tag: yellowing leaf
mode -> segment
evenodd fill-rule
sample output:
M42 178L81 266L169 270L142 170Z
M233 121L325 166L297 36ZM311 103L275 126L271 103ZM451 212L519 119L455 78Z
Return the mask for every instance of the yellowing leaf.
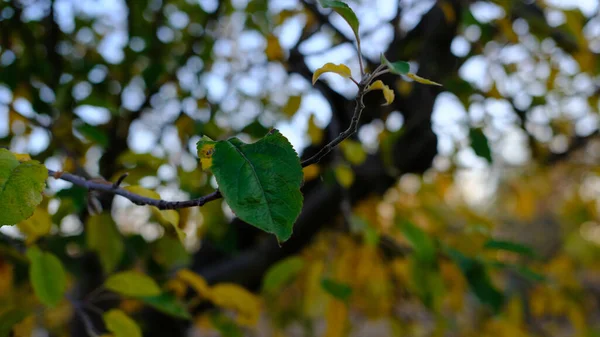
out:
M246 326L253 326L257 323L260 313L260 301L258 297L240 286L232 283L223 283L214 286L211 291L211 301L217 306L223 308L235 310L238 314L236 321L240 324Z
M349 78L352 76L351 71L346 65L342 64L338 65L331 63L326 63L325 65L318 69L317 69L313 75L312 81L313 85L315 84L318 79L323 73L332 72L337 74L345 78Z
M348 188L351 186L354 181L354 173L350 167L343 165L338 165L334 170L335 175L337 180L343 187Z
M25 154L13 153L13 154L15 157L19 162L23 162L31 160L31 158L29 154Z
M198 155L200 159L201 169L205 171L210 169L212 165L212 156L214 152L214 150L215 144L213 143L208 142L204 142L202 146L198 148Z
M344 302L337 300L331 300L328 305L326 314L325 318L327 326L324 336L327 337L340 337L345 336L348 324L348 309Z
M431 80L421 77L413 73L408 73L407 76L417 82L423 84L429 85L442 86L442 85L436 82L431 81Z
M49 214L45 209L41 207L37 207L31 217L18 223L17 226L22 233L26 236L26 244L30 245L42 237L49 233L52 225L52 221Z
M179 226L179 213L175 210L160 210L156 207L152 206L151 207L152 212L159 222L163 225L171 225L177 234L179 239L183 242L186 235ZM124 188L129 191L140 195L146 197L156 199L161 199L160 195L156 192L139 186L128 186Z
M265 52L269 61L280 61L284 59L284 53L279 42L279 39L275 36L270 34L267 38L267 44Z
M307 132L310 138L313 145L318 145L322 142L324 134L323 130L318 126L316 125L315 120L315 116L316 115L312 114L309 118L308 124L308 128Z
M367 154L360 143L351 139L347 139L340 144L344 156L350 163L354 165L358 165L364 162L367 158Z
M141 329L134 320L127 315L122 311L117 309L113 309L103 314L103 319L105 323L107 330L113 333L115 337L142 337Z
M110 276L104 283L105 288L123 295L128 296L136 297L155 296L160 294L160 288L153 279L146 275L135 271L124 271Z
M298 95L294 95L296 96L290 96L285 106L283 107L282 111L286 116L291 117L297 112L301 105L302 100L302 96Z
M380 80L373 82L367 89L366 91L378 90L382 90L386 101L386 104L383 105L388 105L392 103L394 101L395 95L393 91L386 85Z
M28 337L33 335L33 331L36 325L36 321L35 320L36 316L32 314L14 326L12 332L11 337Z
M210 288L207 282L202 276L187 269L181 269L177 274L177 278L187 284L196 291L197 294L203 297L208 298L210 295Z

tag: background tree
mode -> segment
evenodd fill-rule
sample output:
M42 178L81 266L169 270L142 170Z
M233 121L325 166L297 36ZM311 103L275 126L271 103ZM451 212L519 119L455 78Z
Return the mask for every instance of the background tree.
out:
M593 335L598 333L599 178L597 68L599 22L596 1L350 1L360 23L360 31L331 10L338 2L288 1L113 1L7 0L0 2L0 134L2 170L39 175L39 169L25 153L51 171L43 197L30 218L0 229L0 335L28 335L37 328L54 335L95 336L107 331L116 336L204 334L215 329L225 336L279 334L343 336L347 334L493 336ZM240 220L220 197L214 175L201 169L196 145L203 135L216 141L235 136L248 143L260 140L274 127L289 139L304 160L311 158L349 127L359 102L365 102L357 132L314 165L304 167L303 207L285 243ZM383 53L390 61L409 60L409 70L444 87L417 84L408 76L386 73L378 78L396 93L390 105L379 91L370 92L349 80L327 73L312 85L314 72L325 63L346 64L357 81L378 68ZM9 193L7 175L1 174L0 218L4 224L24 203ZM189 200L202 207L171 207L173 200ZM211 147L201 148L200 157L210 159ZM359 31L361 56L357 55L355 32Z

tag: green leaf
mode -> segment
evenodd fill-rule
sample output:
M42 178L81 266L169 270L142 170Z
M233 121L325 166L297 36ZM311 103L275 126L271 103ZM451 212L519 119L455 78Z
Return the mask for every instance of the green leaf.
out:
M159 295L161 291L159 287L153 279L146 275L135 271L124 271L110 276L104 283L105 288L126 296L138 297L153 296Z
M38 248L34 246L27 250L26 255L30 261L29 274L30 281L36 295L42 303L50 307L56 306L62 299L66 290L66 274L63 266L58 258L52 254L47 252L43 252Z
M410 71L410 65L408 62L402 61L393 62L393 63L388 60L387 59L383 53L381 55L381 63L387 66L390 71L395 74L401 75L405 75L409 73Z
M105 273L109 273L115 270L122 258L125 248L123 240L113 220L111 215L107 213L97 215L93 215L89 217L86 223L86 228L85 232L87 245L90 250L95 251L98 255L100 262Z
M436 259L436 249L433 240L421 229L410 222L404 221L400 223L399 222L398 226L406 238L414 249L414 255L417 260L423 263L431 264L435 263Z
M330 0L319 0L320 5L324 8L331 9L340 15L350 25L355 35L356 39L360 44L359 29L359 23L358 19L356 15L350 7L345 3L340 1Z
M508 251L514 253L531 257L536 257L535 253L530 247L514 242L499 240L489 239L484 245L484 249L501 250Z
M492 283L483 264L479 261L466 256L457 250L451 248L447 248L446 251L451 259L457 264L463 273L470 287L481 302L490 305L497 313L501 308L504 301L504 296Z
M486 159L490 163L492 163L492 157L490 147L487 138L483 132L480 128L471 128L469 134L471 142L471 145L475 153L479 156Z
M292 235L293 225L301 210L303 201L303 197L300 191L303 175L299 159L295 151L287 139L278 130L274 129L263 138L254 144L247 144L234 137L224 141L212 141L205 139L200 140L197 145L203 167L210 167L218 183L220 191L235 214L244 221L269 233L273 233L280 242L286 241Z
M32 160L21 163L18 160L10 151L0 148L0 226L7 225L14 225L32 216L36 207L42 200L42 192L45 186L45 181L48 175L45 167L38 162Z
M180 240L168 236L164 236L155 242L151 250L154 260L160 265L167 269L179 266L187 266L191 261L191 257L182 244Z
M14 308L4 311L0 316L0 337L7 337L11 336L11 332L14 326L18 324L28 316L28 312L26 311Z
M103 314L103 319L105 323L107 330L113 333L115 337L142 337L141 329L136 322L122 311L118 309L113 309Z
M174 296L167 293L163 293L157 296L144 297L138 298L143 302L159 311L171 316L178 318L189 320L191 319L191 315L187 310L183 303L182 303Z
M240 337L244 336L244 334L240 327L236 324L234 320L221 313L214 313L210 315L210 321L216 330L218 330L223 337Z
M345 302L349 299L352 294L353 290L349 285L327 278L321 279L321 285L324 290L329 294L338 299Z
M266 274L263 280L262 290L268 293L274 293L282 289L282 287L291 282L303 268L305 264L304 258L297 257L290 257L280 261L271 267Z

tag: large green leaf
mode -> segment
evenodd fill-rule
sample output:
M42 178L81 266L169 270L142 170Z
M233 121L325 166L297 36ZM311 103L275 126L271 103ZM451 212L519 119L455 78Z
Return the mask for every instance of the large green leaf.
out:
M301 210L303 199L300 189L303 177L303 173L298 156L289 142L279 131L274 129L258 142L251 144L247 144L234 137L225 141L213 141L205 139L198 142L198 152L204 169L210 168L218 182L220 191L235 214L241 219L267 232L275 234L280 242L286 241L292 235L293 225Z
M66 274L63 266L58 258L52 254L47 252L43 252L35 246L28 249L26 254L30 261L29 274L30 281L36 295L43 304L52 307L56 306L62 299L66 290Z
M122 311L118 309L113 309L103 314L103 319L105 323L107 330L113 333L115 337L142 337L141 329L135 321Z
M330 0L319 0L320 5L324 8L332 9L337 13L344 18L345 21L349 24L353 31L358 42L360 41L359 34L359 23L358 19L356 15L350 7L345 3L340 1Z
M0 226L5 225L14 225L30 217L33 213L36 207L42 200L42 192L45 186L45 181L47 177L47 169L37 161L30 160L21 163L11 152L5 149L0 149Z
M105 273L109 273L115 270L123 255L125 247L121 236L110 214L104 212L103 214L95 215L89 217L86 223L86 241L89 248L97 253L101 264Z
M432 264L436 261L436 249L433 240L421 229L410 222L406 221L401 221L398 225L404 236L410 243L414 250L414 255L417 260L423 263Z
M321 285L324 290L335 298L342 301L348 301L352 294L353 290L349 285L327 278L321 279Z
M149 296L155 296L160 294L160 288L153 279L146 275L135 271L125 271L113 275L106 280L104 284L105 288L123 295L136 297Z

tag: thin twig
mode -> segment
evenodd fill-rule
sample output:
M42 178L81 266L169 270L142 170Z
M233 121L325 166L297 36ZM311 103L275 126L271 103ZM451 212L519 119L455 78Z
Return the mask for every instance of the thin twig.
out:
M207 195L195 199L184 201L169 201L145 197L129 191L109 183L93 181L76 175L64 172L58 172L48 169L49 176L70 182L78 186L93 190L116 194L125 197L137 205L145 205L154 206L162 210L177 209L202 206L208 202L219 199L222 197L221 193L217 190Z
M349 127L344 131L340 133L337 137L327 144L320 150L316 154L305 160L300 164L304 167L318 163L321 159L332 151L337 145L357 132L360 118L365 106L363 100L364 94L366 93L366 89L372 77L368 76L358 85L359 89L356 99L356 103L353 115Z

